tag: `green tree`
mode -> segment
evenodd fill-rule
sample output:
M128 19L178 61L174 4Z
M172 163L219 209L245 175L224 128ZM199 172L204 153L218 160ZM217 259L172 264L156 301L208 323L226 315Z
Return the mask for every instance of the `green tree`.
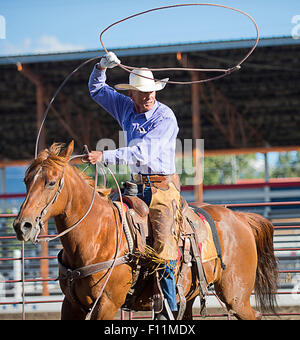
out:
M236 183L240 179L264 178L264 170L257 167L257 158L255 154L248 154L246 155L241 155L237 156L231 155L222 156L204 157L204 175L203 182L205 185L228 184L232 184ZM182 184L185 185L187 181L187 178L195 176L195 173L185 166L183 166L183 160L178 158L177 163L177 169L182 169L181 173L179 172ZM185 162L185 164L189 164L189 162Z
M282 152L284 153L280 153L277 161L275 165L271 171L271 177L276 178L285 178L296 177L300 177L300 153L296 152Z

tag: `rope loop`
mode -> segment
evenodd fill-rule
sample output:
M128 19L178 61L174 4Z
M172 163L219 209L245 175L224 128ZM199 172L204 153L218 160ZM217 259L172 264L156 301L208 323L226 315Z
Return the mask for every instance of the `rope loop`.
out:
M257 46L259 41L259 30L258 26L252 16L245 12L241 10L231 7L225 5L205 3L191 3L189 4L182 4L172 5L154 8L141 12L132 15L117 21L113 23L107 27L101 32L100 37L100 42L106 54L109 53L105 46L103 42L103 37L104 33L114 26L126 21L145 14L156 11L174 8L192 6L206 6L217 7L226 9L237 12L245 16L252 21L255 27L256 31L256 38L255 42L253 46L243 59L238 62L236 66L226 69L222 69L218 68L214 69L184 68L153 68L148 70L153 72L162 71L184 71L207 72L213 72L224 73L215 77L194 81L169 81L156 79L137 74L132 71L137 67L120 64L117 65L125 71L139 76L148 79L164 82L169 84L184 85L188 85L198 83L203 83L223 78L229 75L235 71L240 70L242 65L249 57L253 52Z
M249 18L254 24L256 31L256 39L254 45L242 60L240 60L236 66L226 69L205 69L183 68L169 68L149 69L153 72L158 71L176 71L181 70L203 72L221 72L222 74L211 78L194 81L185 82L165 81L167 83L171 84L188 85L196 83L203 83L223 78L240 69L242 64L246 61L253 52L257 46L259 41L259 29L254 19L250 15L243 11L232 7L217 4L201 3L194 3L190 4L184 4L172 5L150 9L130 16L113 23L103 30L100 35L100 41L105 53L109 53L104 45L102 38L104 33L114 26L138 16L152 12L171 8L193 6L210 6L228 9L239 13ZM41 133L43 127L50 109L52 106L57 96L72 76L83 67L92 61L98 60L101 56L91 58L83 62L68 75L57 89L49 103L44 113L42 121L40 125L35 144L35 159L38 155L38 146ZM118 66L129 73L133 73L135 67L119 64ZM140 77L153 80L153 79L140 75ZM156 81L159 79L154 79Z

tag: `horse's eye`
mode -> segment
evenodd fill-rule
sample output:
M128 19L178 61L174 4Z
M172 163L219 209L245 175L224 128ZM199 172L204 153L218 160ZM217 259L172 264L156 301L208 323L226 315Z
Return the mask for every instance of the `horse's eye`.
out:
M56 182L57 181L50 181L47 185L48 187L52 187L55 186Z

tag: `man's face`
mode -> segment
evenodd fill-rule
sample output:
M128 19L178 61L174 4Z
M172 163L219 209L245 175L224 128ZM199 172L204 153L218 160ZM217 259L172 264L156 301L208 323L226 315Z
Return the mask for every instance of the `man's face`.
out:
M129 95L133 101L134 102L137 113L143 113L151 110L154 106L155 102L156 93L155 91L151 92L131 91L129 91Z

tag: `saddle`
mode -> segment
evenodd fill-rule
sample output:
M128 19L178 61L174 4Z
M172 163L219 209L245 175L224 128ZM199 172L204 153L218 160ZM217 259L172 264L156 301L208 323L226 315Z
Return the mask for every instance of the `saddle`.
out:
M176 285L179 298L179 310L177 319L181 320L185 311L186 305L186 301L183 284L188 271L192 268L198 280L200 289L201 313L204 317L205 305L205 297L208 293L207 288L209 284L206 280L205 274L203 268L203 262L218 258L222 259L221 249L214 222L208 214L203 209L196 207L190 207L185 200L181 197L181 208L182 220L180 228L180 236L178 242L178 257L180 265L177 268L177 281ZM117 198L113 201L120 213L125 210L125 217L123 226L129 247L130 253L135 255L137 259L134 270L135 273L132 284L125 303L122 308L126 310L133 310L135 302L142 292L151 276L153 277L153 270L147 270L147 267L143 265L143 255L147 246L151 246L153 242L151 225L148 218L149 209L145 202L140 199L136 196L129 196L123 195L122 200L124 205L122 210L121 202ZM154 275L154 289L153 302L155 313L159 313L163 307L163 298L158 278L158 275Z

